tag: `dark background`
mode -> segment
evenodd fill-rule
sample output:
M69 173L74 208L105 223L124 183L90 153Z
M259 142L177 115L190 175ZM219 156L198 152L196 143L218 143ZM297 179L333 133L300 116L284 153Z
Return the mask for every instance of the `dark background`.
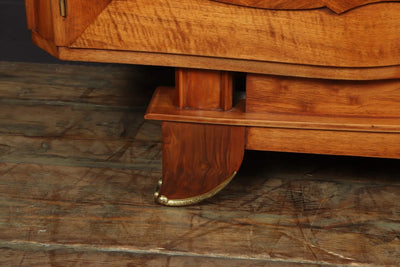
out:
M0 0L0 61L14 61L33 62L56 63L65 63L65 62L58 60L37 47L32 43L30 31L28 31L26 24L26 18L25 13L24 0Z

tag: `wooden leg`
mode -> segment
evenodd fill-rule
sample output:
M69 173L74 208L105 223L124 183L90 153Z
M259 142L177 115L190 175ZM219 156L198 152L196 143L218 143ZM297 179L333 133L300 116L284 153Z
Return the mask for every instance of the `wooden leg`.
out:
M162 130L163 152L163 177L159 184L159 189L155 194L155 198L158 203L170 206L179 206L197 203L216 194L226 185L232 180L239 168L243 159L245 143L245 128L234 126L212 125L189 123L163 122Z
M245 145L245 127L192 123L174 122L163 122L162 130L163 152L163 177L159 183L159 188L155 194L155 198L158 203L171 206L178 206L194 204L212 196L218 192L233 179L241 164L243 157ZM176 84L174 102L176 111L190 110L207 111L218 111L222 113L232 108L232 98L233 82L231 73L220 71L185 69L176 69Z

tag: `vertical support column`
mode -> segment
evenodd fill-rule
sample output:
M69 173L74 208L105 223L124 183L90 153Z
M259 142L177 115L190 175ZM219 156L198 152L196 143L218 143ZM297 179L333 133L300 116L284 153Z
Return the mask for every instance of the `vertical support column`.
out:
M231 72L221 71L202 70L186 69L176 69L176 106L182 109L187 108L205 110L221 110L225 111L232 108L233 78Z

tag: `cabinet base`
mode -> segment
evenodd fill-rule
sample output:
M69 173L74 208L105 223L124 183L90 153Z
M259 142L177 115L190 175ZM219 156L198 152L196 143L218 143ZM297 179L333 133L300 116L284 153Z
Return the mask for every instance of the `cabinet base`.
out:
M356 156L390 158L400 158L400 120L398 112L400 91L398 87L399 81L387 81L358 84L354 82L343 82L304 80L298 83L289 78L270 80L279 85L285 85L286 90L295 85L301 89L291 91L287 98L281 96L269 87L263 90L266 77L252 77L247 85L248 99L243 99L230 110L202 110L190 108L178 109L175 104L176 88L158 87L146 114L146 119L163 120L163 177L160 190L156 194L157 203L173 206L193 204L216 194L230 181L239 169L245 149L271 151ZM294 104L307 100L318 112L314 114L301 113L301 107ZM351 102L342 101L341 95L350 95L352 99L363 99L363 104L358 108ZM329 102L332 88L336 95L331 104L334 108L330 109L317 102L319 100ZM372 89L385 90L386 94L380 92L373 98ZM294 114L286 111L287 107L300 111ZM319 90L308 90L307 82L313 83L313 88ZM304 96L305 89L309 95L315 91L315 95ZM278 109L282 111L278 113L273 113Z

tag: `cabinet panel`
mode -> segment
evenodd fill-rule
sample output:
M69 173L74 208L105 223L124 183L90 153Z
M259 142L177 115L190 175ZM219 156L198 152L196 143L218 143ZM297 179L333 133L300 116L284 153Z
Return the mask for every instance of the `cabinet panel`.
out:
M196 0L134 0L118 1L114 0L108 6L74 43L71 47L82 48L134 51L182 55L187 55L296 64L341 67L370 67L400 65L400 36L398 32L400 25L400 3L393 2L364 6L339 15L325 9L298 11L256 9L223 4L212 1Z
M313 116L329 116L362 117L400 118L400 79L389 80L367 81L344 81L300 78L250 74L247 77L246 108L246 112L285 114L297 114Z

